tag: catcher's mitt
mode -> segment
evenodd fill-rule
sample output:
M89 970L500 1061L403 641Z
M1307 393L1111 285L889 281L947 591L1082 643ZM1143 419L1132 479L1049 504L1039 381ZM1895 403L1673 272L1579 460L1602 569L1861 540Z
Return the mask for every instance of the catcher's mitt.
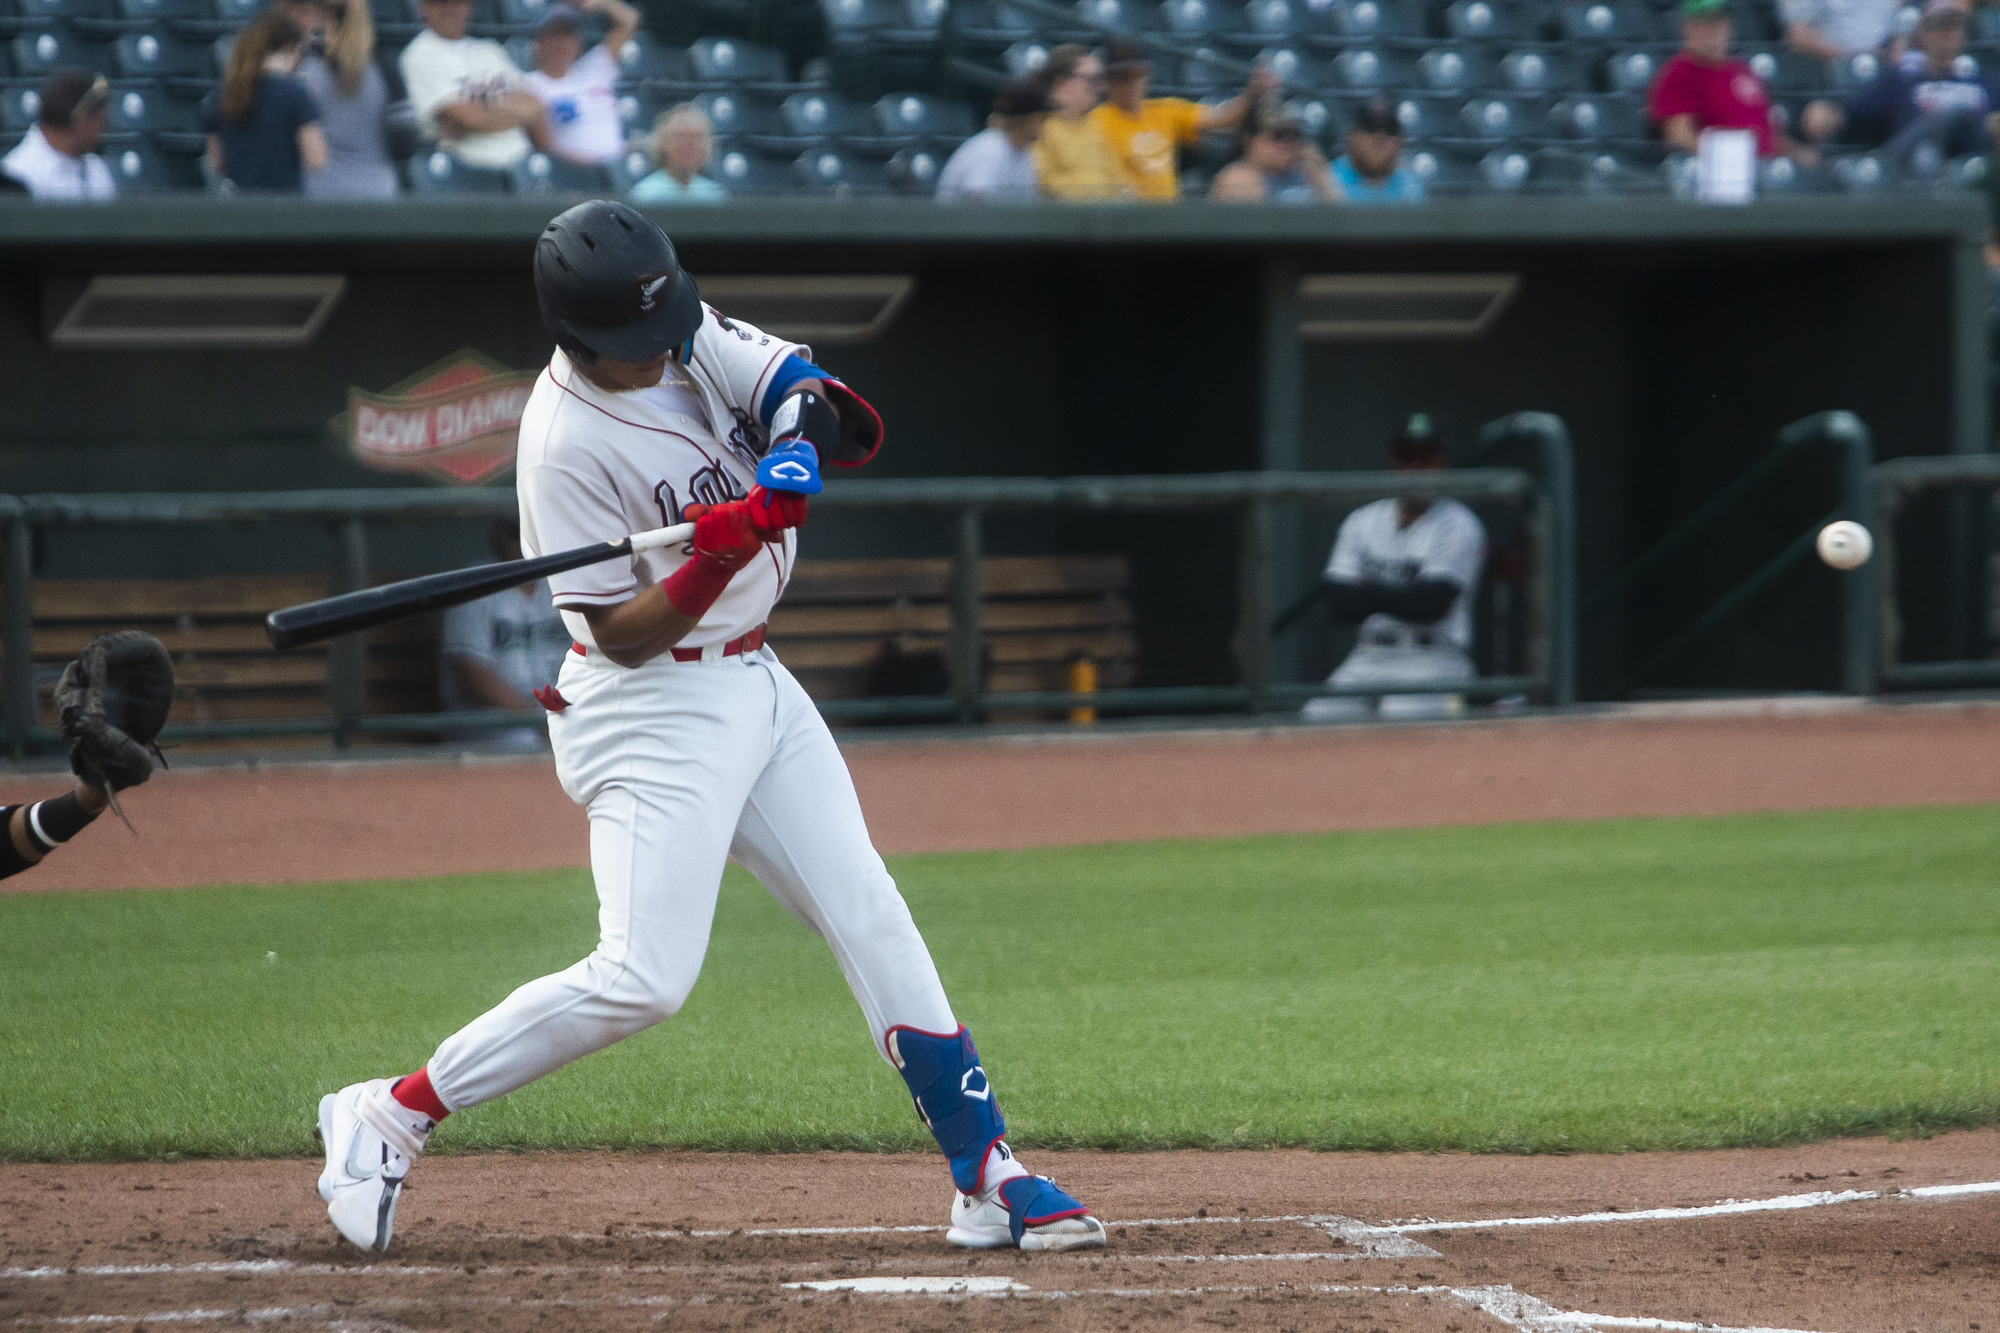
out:
M131 629L97 637L65 669L55 692L61 734L70 742L71 769L90 787L114 793L149 780L155 755L166 765L154 741L166 720L173 699L174 671L166 648L152 635Z

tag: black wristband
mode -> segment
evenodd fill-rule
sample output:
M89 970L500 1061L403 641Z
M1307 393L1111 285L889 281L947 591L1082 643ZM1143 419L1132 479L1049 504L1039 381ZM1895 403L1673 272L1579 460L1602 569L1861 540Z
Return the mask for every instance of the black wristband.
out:
M33 864L26 859L17 848L11 835L11 819L14 812L22 807L16 806L0 806L0 880L29 868Z
M97 813L85 811L73 790L59 797L37 803L28 809L26 827L30 841L45 854L68 840L97 817Z

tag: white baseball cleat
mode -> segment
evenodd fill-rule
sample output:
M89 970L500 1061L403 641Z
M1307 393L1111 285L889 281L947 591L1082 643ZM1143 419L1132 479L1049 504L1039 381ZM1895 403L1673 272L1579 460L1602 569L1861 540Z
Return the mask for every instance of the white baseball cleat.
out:
M395 1080L385 1078L354 1084L321 1098L316 1134L324 1145L326 1165L318 1180L319 1193L326 1202L329 1217L342 1236L359 1248L380 1252L388 1248L393 1232L395 1206L410 1165L422 1153L431 1121L396 1104L389 1092ZM421 1132L411 1126L413 1115L425 1127Z
M1052 1252L1106 1246L1107 1234L1103 1224L1047 1177L1024 1175L1011 1178L979 1197L955 1193L947 1241L954 1246L978 1249L1013 1248L1031 1252Z

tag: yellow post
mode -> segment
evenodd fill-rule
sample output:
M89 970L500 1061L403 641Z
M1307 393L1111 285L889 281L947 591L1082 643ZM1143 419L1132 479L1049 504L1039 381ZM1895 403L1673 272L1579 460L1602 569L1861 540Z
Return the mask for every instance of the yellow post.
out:
M1098 689L1098 668L1093 659L1085 655L1079 655L1070 665L1068 675L1068 687L1071 693L1094 694ZM1093 724L1097 719L1097 711L1094 707L1081 706L1070 708L1067 719L1074 724Z

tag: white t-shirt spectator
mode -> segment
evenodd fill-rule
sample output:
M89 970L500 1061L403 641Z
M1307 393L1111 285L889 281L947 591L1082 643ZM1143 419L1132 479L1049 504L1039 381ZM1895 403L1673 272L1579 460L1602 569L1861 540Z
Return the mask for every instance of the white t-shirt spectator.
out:
M997 201L1034 201L1040 198L1038 175L1031 150L1016 148L999 128L988 128L965 141L952 155L939 175L936 191L937 200L982 199Z
M27 186L33 198L39 201L106 201L116 198L115 181L108 167L99 155L92 153L76 159L51 146L38 123L31 127L20 143L0 160L0 171Z
M524 75L525 84L547 108L551 143L558 154L572 161L601 165L613 161L624 148L623 129L617 109L614 89L620 75L618 61L601 43L582 55L559 80L535 70Z
M1873 51L1888 39L1897 7L1897 0L1779 0L1779 10L1785 24L1804 24L1844 51Z
M513 588L446 611L441 649L441 699L448 709L466 709L486 706L466 698L457 684L454 660L467 657L485 664L525 698L541 686L553 684L573 639L559 612L552 606L547 581L538 581L525 592Z
M1395 586L1420 581L1446 580L1459 588L1459 595L1435 628L1447 643L1469 651L1473 636L1469 592L1476 585L1485 553L1485 532L1480 520L1464 504L1448 498L1435 500L1409 527L1398 527L1398 501L1391 499L1378 500L1353 511L1342 523L1325 574L1328 579L1351 583L1372 582ZM1363 636L1407 629L1406 621L1378 612L1360 626Z
M433 141L439 138L438 109L455 101L486 99L523 86L522 75L499 42L474 38L447 40L426 27L403 51L399 62L422 136ZM471 134L441 145L469 166L504 169L514 166L528 155L532 146L525 129L513 128L508 130Z

